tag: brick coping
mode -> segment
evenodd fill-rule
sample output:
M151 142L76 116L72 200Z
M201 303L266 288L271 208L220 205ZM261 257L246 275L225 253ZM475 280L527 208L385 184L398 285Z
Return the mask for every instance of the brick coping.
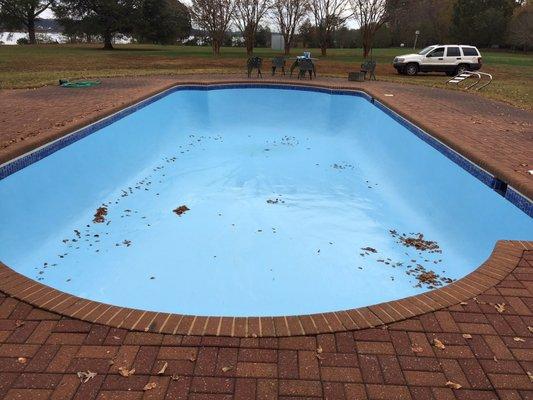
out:
M474 297L497 285L511 273L517 265L524 251L533 250L533 241L498 241L490 257L477 269L449 285L420 294L401 299L353 309L306 315L271 317L213 317L154 312L115 306L78 297L55 289L35 281L17 272L0 262L0 291L20 300L42 309L80 320L130 330L169 334L219 336L244 338L301 336L359 330L397 322L461 303Z

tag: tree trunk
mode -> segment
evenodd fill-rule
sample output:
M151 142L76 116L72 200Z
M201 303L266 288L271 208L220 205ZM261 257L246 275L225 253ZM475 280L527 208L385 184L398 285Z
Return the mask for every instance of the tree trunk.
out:
M213 38L212 41L212 47L213 55L218 56L220 53L220 48L221 46L218 39Z
M284 36L284 53L285 55L289 55L290 53L291 45L290 40L286 40L288 39Z
M112 37L112 35L110 31L106 30L106 31L104 34L104 50L113 50Z
M29 43L32 44L36 44L35 25L35 17L34 19L33 15L29 15L28 18L28 25Z
M363 52L363 56L366 60L371 50L372 46L372 42L373 36L372 38L372 33L368 31L364 31L362 37Z
M369 49L367 45L365 44L363 44L363 58L366 59L369 53Z
M322 26L318 33L319 35L319 42L322 56L326 56L328 44L328 32L326 28Z
M255 35L253 31L254 30L250 28L245 31L245 43L247 55L248 57L252 56L254 48Z

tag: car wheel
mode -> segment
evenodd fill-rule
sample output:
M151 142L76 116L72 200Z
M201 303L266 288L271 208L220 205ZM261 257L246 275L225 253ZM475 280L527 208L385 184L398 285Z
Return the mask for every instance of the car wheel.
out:
M405 68L405 73L410 76L415 76L418 72L418 65L415 63L409 63Z
M457 68L455 72L456 75L459 75L467 71L468 71L468 69L467 65L463 64L460 64Z

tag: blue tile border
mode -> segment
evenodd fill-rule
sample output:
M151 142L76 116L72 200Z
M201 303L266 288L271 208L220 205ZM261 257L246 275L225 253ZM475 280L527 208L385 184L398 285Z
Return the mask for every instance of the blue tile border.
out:
M363 91L355 89L335 89L297 84L257 83L217 83L215 84L179 84L123 109L96 122L77 130L14 159L0 166L0 181L10 175L99 130L177 91L190 90L212 90L242 88L266 88L288 90L308 91L338 95L346 95L360 97L370 102L422 140L437 150L449 159L492 189L498 189L503 183L491 174L417 126L387 106ZM509 185L502 194L509 201L529 216L533 218L533 202L528 198Z
M505 194L505 198L525 213L531 217L533 217L533 202L525 196L512 187L508 187Z

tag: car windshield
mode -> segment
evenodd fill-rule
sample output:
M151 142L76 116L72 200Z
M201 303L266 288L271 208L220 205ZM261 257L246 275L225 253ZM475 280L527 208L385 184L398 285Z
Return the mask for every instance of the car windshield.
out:
M429 46L425 48L418 53L420 55L425 55L436 46Z

